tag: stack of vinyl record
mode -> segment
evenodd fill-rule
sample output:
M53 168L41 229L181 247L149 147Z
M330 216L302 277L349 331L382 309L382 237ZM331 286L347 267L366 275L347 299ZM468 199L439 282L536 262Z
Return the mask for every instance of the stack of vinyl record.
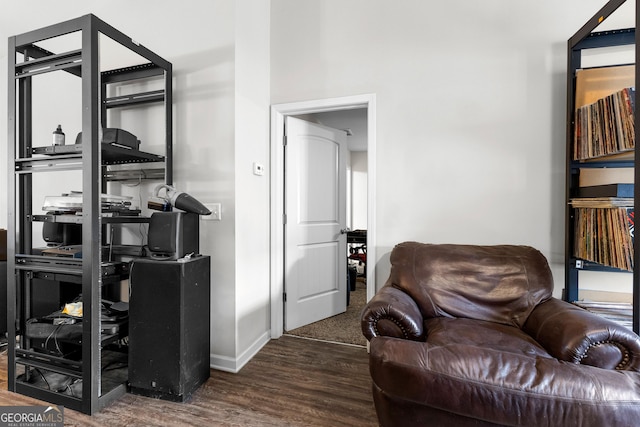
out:
M575 230L574 257L619 269L631 271L633 267L633 243L634 221L634 207L576 207L575 212Z
M583 160L616 154L633 150L635 146L634 111L635 97L635 88L626 88L600 99L594 103L580 107L576 110L573 160Z

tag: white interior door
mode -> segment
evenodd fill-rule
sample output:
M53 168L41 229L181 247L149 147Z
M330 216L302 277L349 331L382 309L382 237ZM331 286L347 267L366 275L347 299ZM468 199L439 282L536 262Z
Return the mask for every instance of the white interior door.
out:
M345 132L286 116L285 179L285 296L285 330L290 330L346 311L347 274L346 269L347 249L346 236L343 232L346 228L346 136Z

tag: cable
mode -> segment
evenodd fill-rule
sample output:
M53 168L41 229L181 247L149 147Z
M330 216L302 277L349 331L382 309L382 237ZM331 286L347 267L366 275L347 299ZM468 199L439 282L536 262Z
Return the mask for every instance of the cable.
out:
M34 371L40 374L40 375L46 384L48 389L51 390L52 390L50 385L44 374L41 372L39 368L33 368Z
M135 262L132 262L130 265L129 278L127 279L128 285L128 291L129 301L131 298L132 290L131 283L131 279L133 276L133 269L135 265Z
M59 390L59 392L63 391L64 390L68 390L70 395L73 397L80 397L82 396L77 396L74 392L73 388L71 387L79 382L81 383L83 381L80 379L77 379L73 380L68 384L66 386L63 390Z
M139 234L141 238L141 246L144 246L148 240L148 229L144 224L140 223L138 226L139 232Z
M63 325L64 324L60 324L56 326L56 327L49 335L46 339L44 345L45 349L48 349L48 344L51 337L54 337L54 343L59 355L62 356L64 355L62 351L59 346L59 344L57 338L57 333L59 330Z
M112 261L113 243L114 227L112 226L110 226L110 235L109 248L109 252L108 259L110 263Z

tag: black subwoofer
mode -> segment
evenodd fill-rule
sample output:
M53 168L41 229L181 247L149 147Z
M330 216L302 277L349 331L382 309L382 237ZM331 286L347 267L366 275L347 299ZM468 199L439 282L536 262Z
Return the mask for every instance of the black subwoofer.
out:
M0 261L0 306L2 308L0 316L0 338L4 338L5 334L7 331L7 271L7 261Z
M210 256L200 256L183 262L145 259L134 260L131 267L130 280L131 292L129 304L129 384L132 393L174 401L186 401L197 388L209 378L210 370Z

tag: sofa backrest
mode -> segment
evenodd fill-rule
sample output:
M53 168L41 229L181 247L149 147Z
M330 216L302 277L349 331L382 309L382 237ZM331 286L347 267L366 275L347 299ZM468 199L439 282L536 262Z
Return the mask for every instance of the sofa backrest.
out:
M395 247L390 255L391 271L387 284L403 290L415 300L425 318L442 316L447 317L462 317L489 321L516 326L521 328L536 305L552 296L553 280L546 258L536 249L526 246L505 245L485 246L442 244L427 244L415 242L404 242Z

